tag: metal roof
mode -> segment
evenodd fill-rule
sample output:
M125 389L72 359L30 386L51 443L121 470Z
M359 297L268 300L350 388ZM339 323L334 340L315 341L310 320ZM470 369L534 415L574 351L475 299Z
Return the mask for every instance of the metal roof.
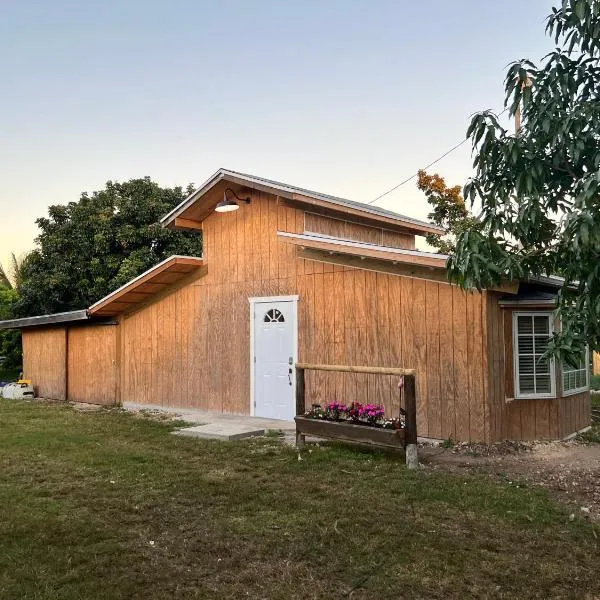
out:
M371 205L326 194L268 179L221 168L181 203L161 219L161 223L166 224L190 206L196 199L214 186L218 181L232 177L243 179L249 186L253 184L267 186L279 191L291 194L295 193L334 204L364 211L372 214L394 219L429 229L436 229L443 233L443 229L431 223L403 215L396 212Z
M11 329L20 329L24 328L48 325L56 325L64 323L69 323L87 321L91 320L87 313L87 310L79 310L31 317L0 321L0 330Z

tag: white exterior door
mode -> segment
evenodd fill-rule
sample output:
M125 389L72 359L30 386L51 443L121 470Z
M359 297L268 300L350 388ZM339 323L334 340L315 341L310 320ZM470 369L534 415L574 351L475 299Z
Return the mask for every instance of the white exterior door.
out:
M253 300L251 316L253 323L253 355L254 415L260 417L287 420L292 420L295 415L295 388L296 336L297 329L296 320L296 303L294 299L284 300L267 299Z

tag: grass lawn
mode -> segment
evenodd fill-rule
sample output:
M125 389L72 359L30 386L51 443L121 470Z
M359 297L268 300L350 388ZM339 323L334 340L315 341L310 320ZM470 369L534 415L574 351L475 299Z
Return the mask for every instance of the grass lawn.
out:
M390 456L336 446L315 448L301 456L274 438L228 443L202 441L169 435L170 426L115 411L82 413L65 406L0 400L0 599L47 599L282 598L377 598L592 598L600 594L599 530L578 516L574 521L540 489L493 482L489 477L457 476L435 470L407 471L400 461Z

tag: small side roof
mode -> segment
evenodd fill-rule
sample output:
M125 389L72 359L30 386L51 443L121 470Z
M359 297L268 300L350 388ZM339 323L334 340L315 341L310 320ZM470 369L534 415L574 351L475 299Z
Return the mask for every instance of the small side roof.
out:
M428 233L443 234L443 229L431 223L416 219L385 209L371 205L325 194L256 176L225 169L220 169L203 184L161 220L162 227L177 226L174 220L180 217L184 219L201 220L208 215L210 211L199 211L194 215L190 209L205 195L222 182L226 182L278 195L291 201L306 205L316 205L369 218L399 226L409 232L419 235L424 235ZM216 204L221 198L215 196L212 200Z
M19 329L51 325L58 325L64 323L70 323L86 321L91 321L86 310L78 310L45 315L1 321L0 322L0 330L13 329Z
M390 247L315 234L300 234L278 231L278 235L283 241L297 246L310 248L331 253L341 253L360 257L377 259L388 262L413 264L438 269L445 269L447 255Z
M448 255L400 248L383 246L317 234L297 234L288 232L278 231L277 235L283 241L299 247L298 256L305 259L334 264L338 264L360 269L387 272L408 277L438 281L448 283L446 266ZM492 290L515 294L519 286L518 282L504 282L491 288Z
M131 309L150 300L152 296L164 290L171 285L182 279L189 274L203 267L204 263L203 258L173 255L140 275L94 304L87 311L90 316L115 316Z

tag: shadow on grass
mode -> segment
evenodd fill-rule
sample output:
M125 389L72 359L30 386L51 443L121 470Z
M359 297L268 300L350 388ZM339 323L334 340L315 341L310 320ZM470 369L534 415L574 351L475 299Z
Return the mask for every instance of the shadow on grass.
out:
M600 592L597 575L598 534L581 518L570 523L564 509L535 487L519 489L478 476L459 477L438 471L408 471L396 455L338 444L313 446L300 454L274 436L227 443L169 435L177 425L142 419L115 410L81 413L64 406L0 401L0 598L68 599L83 598L393 598L523 598L583 597Z

